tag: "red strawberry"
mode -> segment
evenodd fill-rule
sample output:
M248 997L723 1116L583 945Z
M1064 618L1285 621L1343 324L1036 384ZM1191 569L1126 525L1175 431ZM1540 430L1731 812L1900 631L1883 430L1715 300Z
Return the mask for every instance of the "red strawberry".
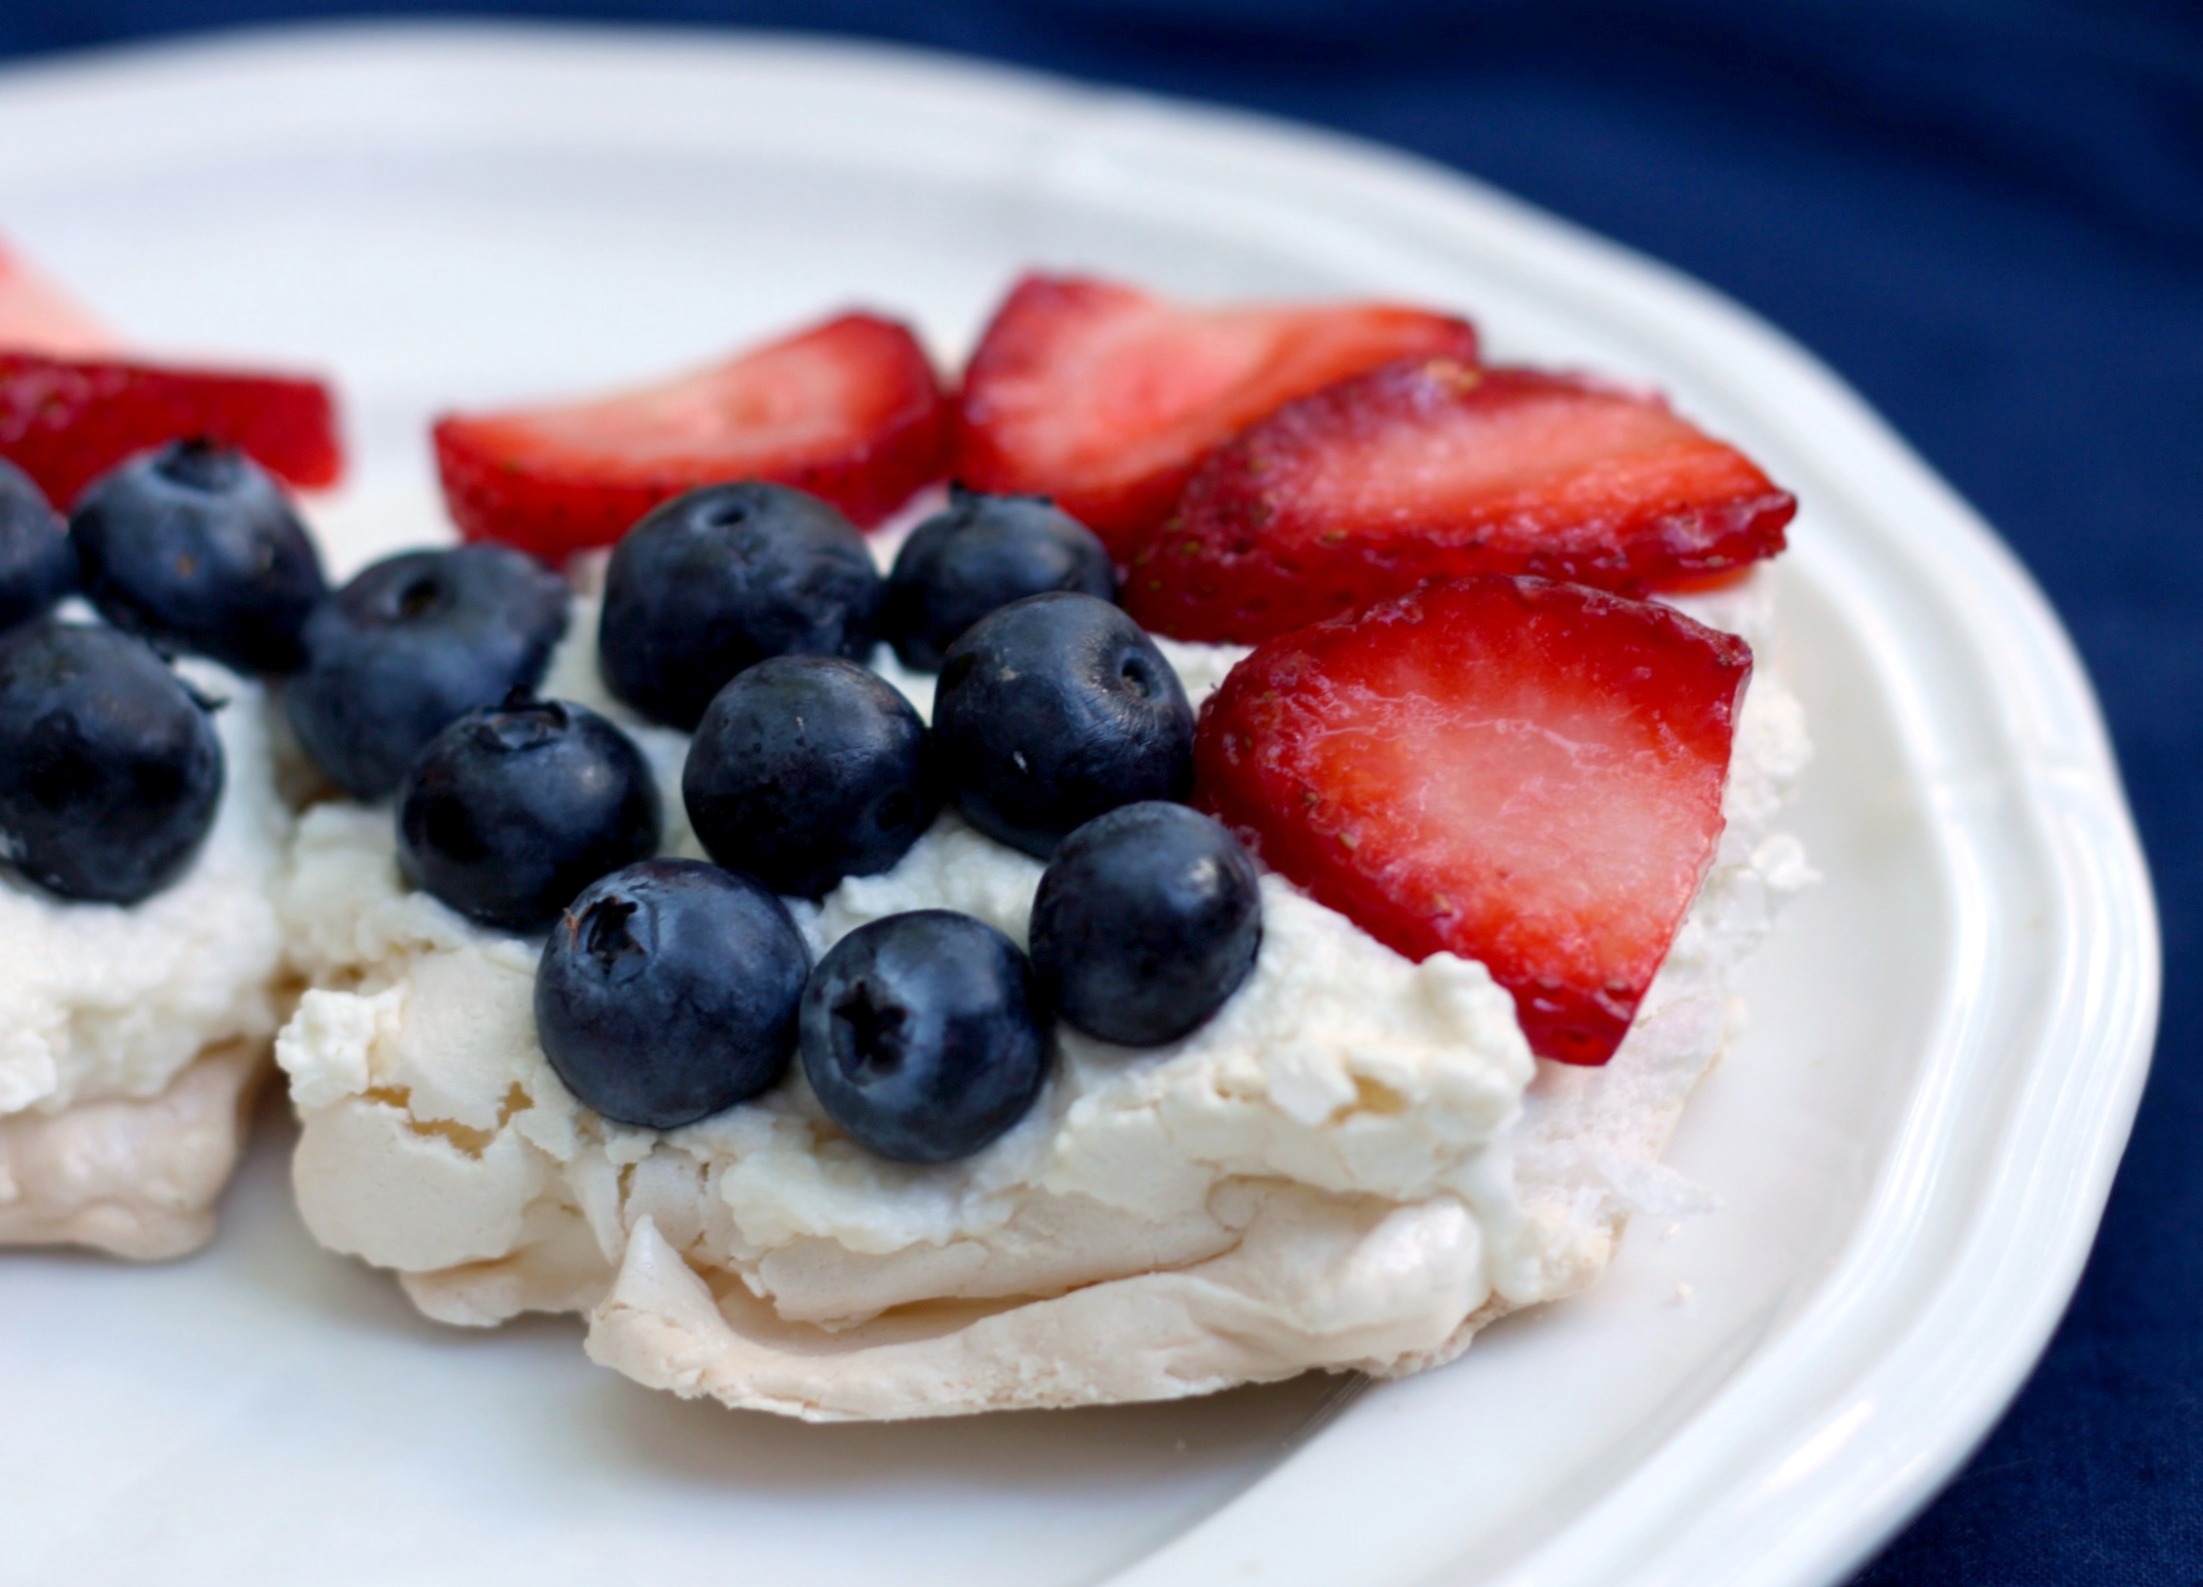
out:
M0 352L0 454L21 467L64 510L89 481L137 451L183 437L200 437L237 447L295 486L318 487L336 483L342 464L331 395L319 381L278 375L166 367L104 359L63 359L30 352Z
M1283 403L1398 358L1441 354L1468 361L1476 358L1476 332L1462 319L1390 304L1354 303L1197 308L1177 305L1128 287L1084 278L1034 275L1021 280L998 310L963 377L955 474L975 490L1047 494L1096 532L1121 559L1144 531L1166 515L1199 458Z
M89 313L4 244L0 242L0 348L37 352L56 357L93 357L114 345L106 329Z
M942 474L949 419L948 403L923 349L905 325L866 314L848 314L691 375L592 401L485 415L445 417L434 428L437 457L449 510L467 538L507 541L553 559L616 540L652 506L699 485L753 477L793 486L826 498L863 526L877 523Z
M1247 837L1265 863L1403 954L1419 960L1442 950L1480 961L1513 996L1533 1051L1571 1063L1602 1064L1618 1046L1715 853L1736 710L1752 668L1749 647L1661 605L1532 578L1483 577L1438 586L1266 642L1234 669L1201 714L1196 743L1196 801Z
M1779 552L1796 503L1738 451L1701 433L1657 399L1578 377L1433 360L1405 361L1336 385L1284 408L1210 457L1187 487L1176 514L1142 544L1126 582L1126 606L1149 629L1185 639L1255 642L1439 579L1489 573L1534 574L1627 593L1681 586Z

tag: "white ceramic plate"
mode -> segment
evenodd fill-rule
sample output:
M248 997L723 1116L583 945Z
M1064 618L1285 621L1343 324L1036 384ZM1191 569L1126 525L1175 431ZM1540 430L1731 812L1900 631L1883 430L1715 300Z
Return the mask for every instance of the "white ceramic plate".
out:
M2154 1022L2159 953L2147 884L2088 687L2047 607L1985 527L1851 395L1783 339L1685 280L1453 176L1329 136L900 53L716 36L405 29L294 34L0 75L0 226L146 343L255 351L333 369L349 404L359 483L332 516L361 547L420 536L435 520L421 422L432 407L558 392L656 372L852 299L906 311L954 347L1023 264L1081 265L1193 295L1387 293L1470 309L1498 352L1648 378L1751 452L1806 502L1783 573L1791 669L1821 748L1797 822L1825 874L1748 977L1755 1027L1688 1116L1672 1159L1726 1203L1681 1231L1635 1230L1611 1275L1586 1299L1500 1325L1453 1368L1362 1393L1323 1378L1171 1406L876 1428L811 1428L654 1397L588 1365L567 1322L458 1334L416 1319L388 1281L313 1249L286 1204L282 1124L266 1129L207 1255L156 1271L57 1255L0 1258L0 1580L13 1584L676 1582L1052 1584L1815 1584L1837 1579L1946 1477L2018 1386L2074 1284L2131 1120Z

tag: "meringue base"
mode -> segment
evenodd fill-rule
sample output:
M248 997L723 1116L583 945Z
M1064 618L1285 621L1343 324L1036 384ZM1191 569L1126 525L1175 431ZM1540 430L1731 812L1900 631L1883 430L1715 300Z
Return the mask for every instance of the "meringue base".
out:
M267 1040L240 1040L206 1049L153 1097L88 1100L56 1114L27 1113L0 1118L0 1245L79 1245L133 1260L165 1260L185 1255L203 1246L215 1232L215 1206L238 1160L254 1095L270 1071Z

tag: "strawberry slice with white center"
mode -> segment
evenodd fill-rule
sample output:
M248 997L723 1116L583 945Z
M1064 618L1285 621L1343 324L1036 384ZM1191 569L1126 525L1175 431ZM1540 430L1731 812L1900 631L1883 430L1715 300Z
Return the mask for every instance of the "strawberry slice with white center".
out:
M1533 1052L1570 1063L1601 1064L1614 1054L1716 854L1736 714L1752 668L1749 646L1664 606L1540 579L1490 576L1441 585L1271 640L1235 667L1201 714L1196 743L1196 801L1242 834L1266 864L1401 953L1418 960L1443 950L1482 962L1512 995Z
M1032 275L1019 282L998 310L965 370L954 473L966 485L982 491L1046 495L1094 530L1122 561L1142 533L1167 514L1197 461L1237 432L1296 397L1399 358L1438 354L1473 362L1478 346L1473 326L1456 317L1385 303L1265 304L1210 308L1174 304L1127 286L1086 278Z
M675 380L591 401L440 419L433 434L448 509L467 538L505 541L557 562L576 551L614 542L651 507L700 485L755 478L802 489L830 501L861 526L874 526L943 472L950 417L949 402L923 349L907 326L869 314L852 313Z
M1796 503L1738 450L1701 432L1657 398L1578 376L1431 359L1405 361L1335 385L1284 408L1212 455L1188 484L1175 515L1146 539L1133 558L1124 600L1145 627L1177 638L1252 643L1439 579L1482 574L1534 574L1631 594L1690 586L1780 552Z

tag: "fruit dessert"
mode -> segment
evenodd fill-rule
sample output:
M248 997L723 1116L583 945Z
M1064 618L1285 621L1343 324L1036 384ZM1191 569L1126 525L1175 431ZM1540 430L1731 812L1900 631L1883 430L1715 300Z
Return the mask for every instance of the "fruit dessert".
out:
M1385 305L1196 310L1102 283L1033 279L1015 289L965 370L947 466L960 482L870 537L763 449L742 454L741 476L667 495L564 582L508 544L411 552L368 569L317 613L288 706L299 737L353 797L306 813L280 891L286 939L308 989L277 1045L303 1125L293 1176L307 1225L324 1244L394 1271L422 1311L473 1326L540 1309L585 1314L590 1356L653 1388L811 1419L888 1418L1175 1397L1322 1368L1399 1374L1451 1358L1494 1316L1573 1293L1603 1269L1627 1216L1691 1203L1657 1159L1684 1101L1728 1039L1736 967L1808 871L1774 820L1807 755L1799 709L1764 656L1787 499L1744 459L1641 393L1479 369L1465 322ZM1281 479L1331 482L1331 531L1295 528L1290 493L1228 532L1225 560L1181 577L1171 547L1203 504L1259 485L1235 459L1280 432L1303 449ZM696 442L695 408L647 393L597 406L598 430L649 459ZM1353 603L1282 620L1268 571L1352 543ZM787 436L844 423L801 404L847 384L792 377L755 400ZM583 543L551 514L476 531L558 556ZM576 435L549 447L585 504L614 469ZM1395 407L1420 382L1452 401L1494 387L1466 424L1442 401ZM1422 456L1411 481L1388 478L1385 451Z
M93 321L4 251L0 255L0 933L0 1244L76 1243L139 1259L175 1256L204 1242L239 1149L243 1110L278 1023L281 955L272 884L291 824L278 793L262 679L296 664L300 626L324 590L319 558L283 492L253 458L205 434L259 435L257 378L201 375L118 360ZM316 391L326 444L328 399Z

